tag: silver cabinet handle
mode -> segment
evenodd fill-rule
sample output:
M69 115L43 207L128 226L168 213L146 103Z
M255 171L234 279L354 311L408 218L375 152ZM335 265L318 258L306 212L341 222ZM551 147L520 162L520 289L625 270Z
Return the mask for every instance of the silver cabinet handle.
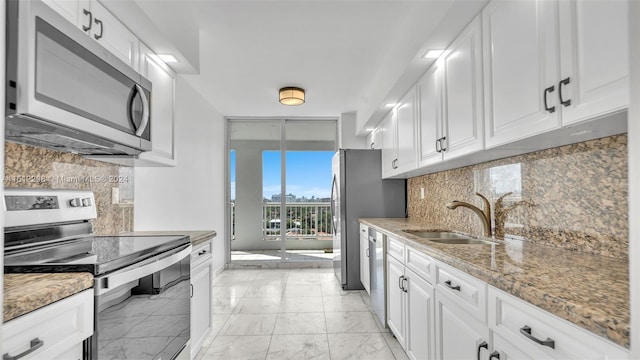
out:
M555 341L547 337L547 339L545 340L541 340L535 337L531 334L532 330L529 326L526 325L521 328L520 329L520 333L526 337L530 340L538 344L543 346L547 346L553 349L555 349Z
M444 282L444 283L447 287L453 290L460 291L461 289L459 285L453 285L451 280L448 280Z
M82 29L86 32L90 30L92 28L93 20L92 14L89 10L85 9L83 9L83 14L89 16L89 26L83 25Z
M94 38L97 40L98 40L103 37L104 26L102 21L98 19L95 19L94 22L100 26L100 33L98 34L94 34Z
M370 257L370 248L367 248L366 251L366 256L369 257Z
M403 275L399 277L398 284L399 288L403 291L404 291L403 284L402 285L404 277Z
M5 353L3 356L3 360L16 360L21 358L35 351L40 348L44 345L44 341L43 341L38 338L35 338L30 341L30 348L23 352L17 355L13 356L9 355L9 353Z
M140 126L136 132L136 136L141 136L144 131L148 125L150 115L149 102L145 93L140 85L136 84L135 86L139 94L140 94L143 106L142 121L140 125Z

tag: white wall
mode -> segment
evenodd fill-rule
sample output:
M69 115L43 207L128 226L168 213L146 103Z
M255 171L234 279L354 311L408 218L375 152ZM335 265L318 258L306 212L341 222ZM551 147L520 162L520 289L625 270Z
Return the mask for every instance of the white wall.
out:
M366 136L357 136L356 121L357 121L355 112L348 113L342 113L340 117L338 122L339 134L338 147L342 149L365 149L367 140Z
M629 201L629 258L631 327L630 336L632 359L640 359L640 224L637 220L640 216L640 1L630 1L630 60L631 67L630 98L630 104L628 122Z
M135 203L134 226L135 231L215 230L218 234L214 241L214 269L217 270L224 266L225 252L224 244L226 239L224 222L225 200L224 192L225 176L225 133L223 116L186 82L182 76L178 76L176 86L176 125L175 134L177 161L177 167L157 168L148 168L136 167L135 172Z

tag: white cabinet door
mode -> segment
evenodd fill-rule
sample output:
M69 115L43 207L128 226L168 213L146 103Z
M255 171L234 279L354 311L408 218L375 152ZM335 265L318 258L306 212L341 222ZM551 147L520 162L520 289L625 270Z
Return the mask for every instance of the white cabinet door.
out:
M131 32L114 16L109 12L96 0L91 0L91 11L93 15L93 22L91 32L91 37L100 42L100 44L121 60L128 64L134 69L138 70L138 47L139 41L137 37Z
M201 347L212 326L211 294L212 288L212 266L211 259L192 270L191 278L191 282L193 289L193 295L191 301L191 324L192 354L195 355Z
M564 103L562 116L563 124L569 124L626 108L629 102L628 1L594 1L572 0L559 2L561 43L561 80L569 79L567 84L560 84Z
M370 268L369 259L370 253L368 237L368 233L363 234L361 231L360 238L360 276L361 282L366 291L370 294ZM362 230L363 225L361 225Z
M391 110L385 117L381 123L379 131L381 131L382 145L381 155L382 163L382 177L385 178L392 176L395 172L395 160L397 155L395 139L396 139L396 129L395 124L396 118L395 111Z
M489 343L489 330L486 325L478 320L440 291L436 291L436 302L435 306L436 318L436 328L435 332L436 340L436 359L444 360L453 359L477 359L479 351L483 351L485 355L482 358L486 359L487 350L482 348L483 343Z
M492 335L493 337L493 350L499 354L499 360L529 360L544 359L548 356L534 349L524 349L513 344L509 342L499 335L494 332ZM494 359L497 357L493 357Z
M81 28L84 26L89 27L92 23L88 13L84 13L85 9L88 12L90 8L89 0L80 1L78 0L43 0L44 3L53 9L73 24Z
M415 169L417 167L416 156L415 136L416 132L415 129L416 123L415 119L416 109L416 93L414 87L409 92L401 101L397 107L396 134L397 159L395 172L399 174Z
M485 128L487 148L511 142L560 127L560 110L558 102L557 83L559 79L557 17L557 2L542 0L520 1L508 1L494 0L485 7L483 14L485 120L487 124ZM545 109L545 98L547 102Z
M174 142L175 96L175 73L150 50L144 46L141 46L141 55L140 66L141 74L152 82L151 105L151 134L152 150L141 154L135 165L162 166L175 166L176 162L175 146Z
M387 256L387 323L398 341L404 348L405 344L405 294L401 287L404 286L404 265L393 257Z
M407 328L406 335L406 352L410 359L415 360L433 359L435 354L434 343L434 289L431 285L409 269L405 268L405 275L408 279L406 283L407 288L406 313Z
M454 158L484 149L484 122L482 88L482 66L481 19L479 15L461 34L447 50L442 59L444 68L444 107L446 126L442 143L444 159Z
M377 127L371 131L367 137L367 148L374 149L382 149L382 138L381 140L382 133L380 130L380 126Z
M431 165L442 161L442 154L440 150L440 144L438 141L442 136L443 119L442 118L442 99L441 68L440 61L437 61L425 74L418 82L416 86L416 90L418 98L417 104L418 116L418 162L420 167Z

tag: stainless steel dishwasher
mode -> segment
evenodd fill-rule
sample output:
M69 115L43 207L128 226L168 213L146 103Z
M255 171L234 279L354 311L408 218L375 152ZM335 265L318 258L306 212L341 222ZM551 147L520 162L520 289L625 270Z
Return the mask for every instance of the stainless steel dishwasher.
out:
M369 249L375 249L375 251L370 251L370 269L371 275L370 279L371 301L373 307L378 318L384 327L386 327L386 290L385 286L386 270L386 260L385 262L386 246L385 235L370 227L369 230Z

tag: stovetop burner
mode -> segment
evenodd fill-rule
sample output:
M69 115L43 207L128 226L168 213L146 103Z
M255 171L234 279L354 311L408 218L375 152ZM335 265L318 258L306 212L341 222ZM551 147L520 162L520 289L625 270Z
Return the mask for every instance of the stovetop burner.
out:
M187 244L190 239L186 236L90 236L35 249L20 249L13 251L9 250L5 255L5 273L32 272L58 272L62 271L75 272L90 272L96 275L101 275L137 262L171 249Z

